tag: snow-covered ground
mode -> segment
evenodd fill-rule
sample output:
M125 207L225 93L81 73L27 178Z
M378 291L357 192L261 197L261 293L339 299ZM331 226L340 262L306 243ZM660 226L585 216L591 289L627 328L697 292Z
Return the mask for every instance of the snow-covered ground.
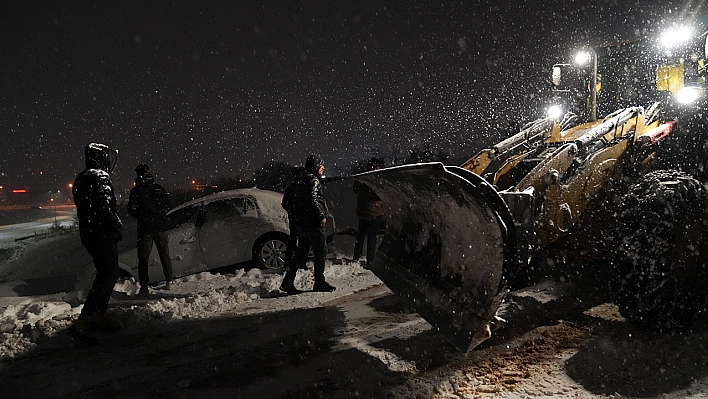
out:
M207 272L187 276L177 279L169 291L165 289L164 284L149 288L152 294L148 297L138 297L140 286L134 279L121 279L114 289L111 312L127 328L157 321L164 322L182 319L196 319L216 317L248 301L248 312L259 312L278 311L319 306L324 301L349 294L381 283L372 273L366 270L357 262L345 259L345 254L332 251L328 257L326 272L327 280L338 288L333 294L307 293L293 297L278 304L258 300L262 298L275 298L283 295L278 288L282 281L282 275L273 272L247 267L237 270L232 275ZM81 306L78 293L72 290L73 285L64 283L64 287L48 288L49 291L63 289L67 291L48 294L21 295L22 289L31 284L38 284L37 279L6 281L0 285L0 331L7 334L0 345L0 359L7 360L29 355L36 346L32 342L32 336L39 334L50 335L66 326L69 321L78 316ZM74 232L58 238L39 238L26 242L9 261L19 262L21 258L31 256L36 264L51 265L56 261L56 256L46 251L52 240L75 245L71 252L80 254L83 249L78 241L78 233ZM310 289L314 281L310 262L310 268L299 272L295 282L296 286L304 290ZM54 275L45 276L44 280L57 281L79 270L68 267L57 267ZM36 259L39 254L44 254L45 260ZM29 337L25 333L29 330L35 330Z
M409 309L358 262L351 261L352 237L338 235L327 261L326 277L338 290L332 293L307 293L285 297L277 289L283 277L255 269L240 269L228 274L202 273L181 278L170 291L159 285L146 297L136 295L140 287L131 279L118 283L108 313L123 324L120 333L101 333L98 346L74 341L64 332L82 309L64 276L69 276L87 259L75 232L54 237L23 240L14 248L4 248L0 271L0 390L4 397L42 398L49 397L143 398L162 397L197 398L567 398L708 398L708 333L705 322L693 332L670 336L649 335L625 323L614 307L586 288L552 281L510 294L504 310L509 323L496 331L491 339L467 355L461 354L423 320ZM305 290L312 286L312 270L302 270L295 285Z

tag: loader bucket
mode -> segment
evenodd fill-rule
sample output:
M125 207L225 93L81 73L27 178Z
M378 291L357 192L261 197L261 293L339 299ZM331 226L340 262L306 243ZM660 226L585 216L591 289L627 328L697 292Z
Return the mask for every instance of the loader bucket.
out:
M447 167L439 163L427 163L388 168L357 175L353 177L370 187L382 199L386 221L386 233L370 268L382 281L463 352L469 351L491 336L489 325L507 291L502 272L517 263L516 239L513 221L506 205L493 187L478 175L458 167Z

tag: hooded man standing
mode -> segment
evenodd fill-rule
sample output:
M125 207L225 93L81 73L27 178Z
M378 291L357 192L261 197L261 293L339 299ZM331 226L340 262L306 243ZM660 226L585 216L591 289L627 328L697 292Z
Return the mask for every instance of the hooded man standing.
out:
M135 180L135 187L131 189L129 199L128 210L131 216L137 219L137 226L138 240L137 244L138 258L138 270L141 287L140 294L144 295L148 294L149 275L148 262L154 241L156 246L166 281L166 288L169 289L174 276L168 246L168 234L164 232L166 213L171 207L170 201L167 191L160 185L155 182L148 165L140 163L135 169L137 176Z
M363 183L355 181L353 185L353 190L357 195L356 215L359 221L354 248L353 259L358 260L362 255L364 244L366 243L367 250L366 255L366 264L363 268L370 269L374 259L375 255L377 240L377 235L384 215L381 200L376 193ZM379 170L384 161L379 158L372 158L368 164L369 171Z
M90 143L85 148L85 169L76 177L72 191L78 217L81 242L93 259L96 275L78 319L68 330L71 335L81 340L94 343L99 341L91 335L92 330L116 331L120 329L120 324L104 315L119 274L117 243L122 239L122 222L117 213L116 199L110 175L115 166L111 161L112 150L108 146L98 143Z
M304 169L306 173L296 179L293 192L295 221L298 238L298 245L294 256L287 269L280 289L289 294L296 294L302 292L293 285L298 269L305 265L311 247L314 253L314 281L313 291L322 292L333 292L336 288L327 283L324 276L326 249L326 234L324 228L327 221L328 209L326 203L320 178L324 172L324 162L318 155L308 155Z
M285 254L284 265L284 269L288 270L298 244L298 236L296 226L296 216L294 206L294 192L297 181L300 177L306 173L304 167L299 166L291 167L291 171L292 182L285 189L281 205L288 215L289 232L290 231Z

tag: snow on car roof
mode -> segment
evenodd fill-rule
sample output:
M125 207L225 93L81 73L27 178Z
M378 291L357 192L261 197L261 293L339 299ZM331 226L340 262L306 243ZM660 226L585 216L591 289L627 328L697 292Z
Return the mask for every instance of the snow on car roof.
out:
M283 195L277 192L255 188L245 188L243 189L237 189L229 190L212 194L206 196L191 200L172 209L167 213L172 213L180 209L202 203L206 204L218 200L246 195L255 199L259 209L262 214L277 218L288 217L281 204Z

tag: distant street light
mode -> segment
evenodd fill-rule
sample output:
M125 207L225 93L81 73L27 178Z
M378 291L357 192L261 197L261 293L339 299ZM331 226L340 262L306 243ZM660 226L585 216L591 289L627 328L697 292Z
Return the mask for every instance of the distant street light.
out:
M593 121L597 120L597 100L596 96L597 92L597 52L591 47L586 48L588 49L578 52L575 57L575 63L578 65L585 65L591 61L592 63L592 72L590 92L591 92L590 105L590 120Z

